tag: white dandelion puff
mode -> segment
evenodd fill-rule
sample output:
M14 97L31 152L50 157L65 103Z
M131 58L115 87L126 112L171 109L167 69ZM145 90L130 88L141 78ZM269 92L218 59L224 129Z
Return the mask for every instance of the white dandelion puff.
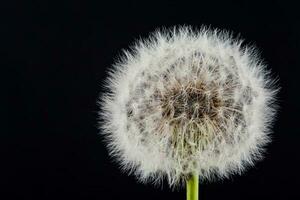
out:
M151 181L158 183L166 177L170 186L177 186L186 181L190 175L195 172L204 180L210 180L227 177L231 174L242 172L248 166L253 165L256 160L260 159L266 143L270 142L269 135L269 129L275 112L274 97L277 90L265 66L257 54L255 49L243 46L241 40L233 39L228 32L213 30L206 28L195 30L189 27L179 27L171 30L157 31L148 39L138 41L131 51L125 51L124 56L111 69L105 85L109 91L100 96L99 102L101 107L100 116L100 127L106 139L110 154L117 159L123 168L135 174L141 182L147 182Z

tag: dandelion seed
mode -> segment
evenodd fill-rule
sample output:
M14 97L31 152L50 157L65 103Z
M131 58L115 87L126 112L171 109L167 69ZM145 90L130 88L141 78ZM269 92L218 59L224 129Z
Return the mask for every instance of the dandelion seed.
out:
M265 146L269 141L269 129L275 112L274 97L277 90L264 65L253 48L242 47L240 40L235 40L227 32L202 28L198 30L193 30L189 27L180 27L167 31L157 31L147 40L140 41L134 46L132 51L126 51L120 62L116 63L110 73L106 85L109 91L101 96L99 101L101 108L99 114L101 119L100 126L107 140L107 144L112 156L118 160L124 170L134 173L139 181L160 183L165 177L171 187L178 186L190 179L191 175L196 174L202 180L211 180L219 178L225 178L232 174L239 173L260 159Z

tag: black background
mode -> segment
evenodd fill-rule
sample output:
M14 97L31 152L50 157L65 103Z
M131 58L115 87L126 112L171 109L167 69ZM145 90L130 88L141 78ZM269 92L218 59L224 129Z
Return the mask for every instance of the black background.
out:
M18 2L10 1L1 6L1 61L5 61L0 67L7 72L2 79L6 89L1 92L5 94L5 101L2 105L3 128L1 132L1 160L0 183L1 199L174 199L185 199L185 190L171 191L165 184L163 189L137 183L134 177L123 174L110 158L97 128L97 97L102 91L101 85L106 75L106 71L120 54L122 48L126 48L133 43L136 38L145 37L157 28L183 24L199 27L203 24L218 28L230 30L246 39L246 44L256 44L275 77L279 76L281 89L278 98L280 109L274 126L273 141L267 148L266 158L241 176L234 176L229 180L212 183L204 183L200 185L200 199L206 200L221 199L300 199L299 184L299 112L299 58L300 52L299 41L300 32L297 14L299 6L292 2L282 1L221 1L199 1L194 2L178 1L166 1L157 3L152 1L138 2L111 2L110 4L98 1L57 1L28 1Z

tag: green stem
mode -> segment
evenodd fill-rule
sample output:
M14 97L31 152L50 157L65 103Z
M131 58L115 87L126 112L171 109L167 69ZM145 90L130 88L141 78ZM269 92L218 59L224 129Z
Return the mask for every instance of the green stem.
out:
M199 183L198 178L198 173L193 173L187 181L186 185L187 195L187 200L198 200L198 187Z

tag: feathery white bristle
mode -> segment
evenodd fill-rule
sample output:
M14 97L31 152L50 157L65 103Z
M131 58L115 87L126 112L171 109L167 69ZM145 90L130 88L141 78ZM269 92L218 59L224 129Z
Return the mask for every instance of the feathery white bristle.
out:
M101 119L100 126L105 137L111 155L116 158L124 169L135 174L141 182L153 181L157 184L166 177L170 186L176 186L184 182L192 172L198 172L202 180L210 180L227 177L231 174L240 172L260 158L266 144L269 140L269 127L275 113L274 100L276 89L254 48L241 47L241 41L233 39L227 32L202 28L196 32L189 27L181 27L166 31L157 31L147 40L137 42L132 51L126 51L120 62L116 63L110 73L105 86L110 90L99 98L101 109L99 113Z

